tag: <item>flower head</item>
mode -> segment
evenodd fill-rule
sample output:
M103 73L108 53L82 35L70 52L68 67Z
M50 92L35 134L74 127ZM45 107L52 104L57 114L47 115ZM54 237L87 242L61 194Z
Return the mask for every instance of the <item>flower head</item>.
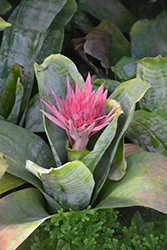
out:
M91 136L103 128L107 125L112 121L116 114L112 112L114 112L117 106L117 104L106 116L105 112L106 106L107 90L104 91L104 87L102 84L97 91L95 90L92 91L91 78L89 73L82 91L79 87L77 81L76 83L75 94L72 88L69 81L68 76L67 77L67 92L66 99L63 98L61 99L55 94L48 84L47 85L56 102L57 104L57 109L50 101L48 105L48 103L42 99L41 100L48 108L53 114L52 115L42 110L41 111L45 116L57 125L66 131L70 141L72 149L85 149L88 142L90 136Z

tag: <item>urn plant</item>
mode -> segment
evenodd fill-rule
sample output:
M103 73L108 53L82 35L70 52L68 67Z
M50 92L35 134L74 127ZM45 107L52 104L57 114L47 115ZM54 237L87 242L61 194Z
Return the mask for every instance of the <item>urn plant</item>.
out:
M104 83L98 90L92 90L90 74L85 83L73 62L64 56L58 54L49 56L41 65L34 65L42 106L44 127L48 140L48 144L37 135L18 126L4 120L0 121L1 180L0 219L0 241L3 249L16 249L45 219L53 217L58 218L58 212L62 207L67 214L70 208L77 211L83 210L90 204L92 209L122 207L140 205L151 207L165 213L167 212L166 188L165 179L167 172L164 167L167 161L166 157L147 152L137 153L124 158L124 135L133 117L135 105L143 96L150 86L149 83L138 78L126 81L119 85L111 95L107 96ZM70 113L70 108L75 108L80 119L86 114L84 124L81 123L81 129L72 125L74 113ZM84 105L87 105L86 113L79 113L78 109L84 110ZM86 124L88 117L94 120L92 124ZM12 193L8 194L9 189ZM97 108L99 112L95 113Z
M162 103L161 94L156 97L157 87L161 81L163 95L164 91L166 72L166 59L141 59L146 56L167 55L166 45L166 24L167 16L165 11L153 13L150 18L157 16L154 20L139 20L142 16L137 17L124 6L123 1L106 1L100 9L98 0L93 1L81 0L64 0L60 1L50 0L46 2L42 0L22 0L17 2L7 22L0 18L0 29L5 29L1 44L0 57L0 191L0 248L11 250L15 249L40 225L49 218L59 221L60 214L70 216L72 207L74 213L95 213L97 209L134 206L138 205L150 207L167 214L166 182L167 172L166 133L165 129L166 125L165 94ZM104 29L112 37L109 51L107 55L112 72L108 80L97 79L98 90L96 85L91 86L90 74L85 81L72 61L60 54L63 45L64 27L73 16L74 23L81 27L85 34L95 29ZM133 154L125 158L124 151L124 139L125 133L131 141L140 145L149 152L144 152ZM40 98L36 95L30 100L34 82L34 69L37 80ZM44 132L46 136L44 140L35 133ZM1 4L0 14L8 12L10 4L3 13ZM135 111L135 102L139 106L141 110ZM96 19L95 23L90 22L90 16ZM163 68L163 72L158 72L159 66ZM143 137L143 133L146 134L147 144ZM150 118L146 123L144 117ZM0 1L2 3L7 4L7 1ZM103 57L99 56L100 62ZM127 33L126 37L122 33ZM130 41L126 38L130 36Z

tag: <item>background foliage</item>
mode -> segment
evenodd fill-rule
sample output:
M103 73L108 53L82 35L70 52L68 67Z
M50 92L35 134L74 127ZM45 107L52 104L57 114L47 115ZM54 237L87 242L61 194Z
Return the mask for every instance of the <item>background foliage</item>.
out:
M152 207L167 214L166 185L167 170L166 165L167 157L166 140L166 104L167 48L166 44L167 20L167 0L139 0L135 1L129 0L92 1L84 0L52 0L44 1L16 0L12 1L0 0L0 132L0 199L1 222L0 239L3 249L15 249L46 219L54 217L45 222L45 231L50 230L49 242L60 248L80 244L85 247L97 248L101 245L109 247L124 249L130 237L135 237L128 247L139 246L135 249L163 249L165 234L158 233L151 236L149 231L146 240L139 236L142 230L142 220L139 215L133 217L136 227L132 225L129 230L121 228L116 222L116 216L112 217L110 212L99 212L100 219L97 220L98 212L93 209L81 211L78 215L86 222L88 217L93 239L79 237L75 240L64 241L67 235L66 229L71 228L72 219L75 213L71 211L64 215L62 211L53 216L56 210L61 209L61 205L44 191L42 182L25 168L25 163L27 159L42 167L48 168L62 165L67 162L67 155L65 144L67 137L61 130L57 129L45 119L43 124L43 118L39 110L41 106L39 96L47 98L47 94L43 90L45 82L49 83L60 98L66 95L66 72L68 72L72 87L76 79L82 88L88 72L91 72L93 85L95 89L105 81L105 86L108 90L108 98L120 101L124 113L119 117L99 135L99 140L93 137L88 146L90 153L82 159L82 163L89 168L96 182L93 195L90 202L93 208L108 208L141 205ZM92 54L86 52L86 44L94 29L107 31L111 43L107 52L100 36L87 44ZM137 149L132 146L131 156L127 156L125 142L131 142L143 148ZM74 234L79 231L83 235L84 229L78 221L75 226ZM31 249L38 249L42 241L37 238ZM53 225L58 225L57 232L57 238L53 239L54 232ZM101 55L95 44L98 40L103 51ZM112 220L113 228L109 228L107 222ZM102 231L104 237L102 242L99 236ZM148 152L136 153L139 149ZM44 225L39 230L44 233ZM122 238L117 237L123 232ZM15 236L11 237L11 231Z

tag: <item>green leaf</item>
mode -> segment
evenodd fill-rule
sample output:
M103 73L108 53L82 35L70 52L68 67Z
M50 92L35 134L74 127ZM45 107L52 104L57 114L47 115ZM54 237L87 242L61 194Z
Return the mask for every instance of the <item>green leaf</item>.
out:
M74 18L73 18L76 25L83 31L84 31L85 34L88 33L94 29L96 25L95 24L92 19L92 18L87 12L81 11L77 11L74 16Z
M167 56L166 38L167 36L167 13L163 10L157 17L150 21L151 20L140 20L135 23L132 27L130 34L131 46L131 52L132 56L137 58L140 59L144 57L154 57L160 54L165 57Z
M38 83L40 98L50 100L55 106L56 104L53 96L44 90L48 90L46 83L51 87L57 96L61 98L66 96L67 90L67 74L68 74L71 86L74 88L75 84L75 79L81 88L84 86L84 81L82 77L78 71L74 63L69 59L62 55L58 54L56 55L52 55L45 59L44 63L39 66L36 62L34 66L35 68L35 72ZM44 117L44 125L46 133L54 155L57 166L61 166L63 164L67 161L66 142L67 138L66 132L60 128L51 121L48 118ZM48 111L48 109L42 104L43 110Z
M37 189L33 188L27 188L29 189L24 189L10 194L6 196L0 200L0 241L1 249L6 249L11 250L15 249L46 219L49 218L49 214L45 210L44 199L41 193Z
M58 168L45 169L30 161L28 159L26 162L26 168L36 176L42 181L45 192L60 204L60 206L66 210L70 208L74 210L80 210L84 208L89 204L92 193L94 187L94 183L93 176L87 167L80 161L76 161L70 162Z
M15 103L16 103L21 101L17 99L19 98L20 99L22 95L22 93L20 96L20 90L19 90L21 87L21 93L22 91L22 87L21 83L22 79L23 71L21 66L17 64L14 64L11 68L6 82L2 93L0 97L0 113L6 120L11 113L14 107ZM17 108L19 107L16 107L16 112L20 111ZM16 118L17 120L17 117Z
M9 20L13 25L11 29L7 29L4 33L1 46L0 57L0 79L1 83L0 88L0 95L3 89L8 74L8 70L15 62L24 67L25 75L23 83L24 90L24 94L21 109L21 119L20 123L22 126L25 113L24 112L27 107L30 97L33 84L34 74L33 65L39 53L44 41L46 34L47 29L48 29L55 17L61 10L67 1L65 0L56 0L58 1L49 0L46 2L42 0L32 1L24 0L16 7L10 16Z
M127 164L127 172L125 176L118 182L107 180L104 187L101 192L99 199L100 203L95 207L99 209L102 208L107 208L135 206L145 206L150 207L164 213L167 213L167 198L166 193L167 185L166 181L167 177L167 171L166 167L167 163L167 158L153 153L144 152L140 152L131 155L126 158Z
M116 170L112 163L117 150L117 148L121 139L124 135L133 117L134 110L136 102L140 100L150 86L147 82L140 80L136 78L125 82L119 85L115 91L110 95L109 99L114 99L119 102L124 113L119 117L117 126L117 130L114 137L110 142L107 149L103 155L99 163L96 167L93 174L94 174L95 183L96 183L94 196L91 201L94 202L109 173L111 178L113 178L113 174L116 178L116 180L120 179L125 174L124 170L122 173L122 167L125 171L126 164L124 160L123 156L119 155L118 159L122 159L122 164L118 165ZM98 153L94 155L95 160L99 157ZM121 149L122 153L123 154L123 149ZM87 166L90 163L86 163ZM89 155L86 157L89 157L90 153ZM107 136L110 137L110 135Z
M124 156L124 137L122 137L119 142L116 153L115 154L112 164L112 169L111 167L110 171L108 175L108 178L111 180L118 180L122 178L126 173L127 164L125 159Z
M119 2L121 1L115 0L110 1L106 0L102 0L104 1L102 2L99 0L92 1L88 0L80 0L78 4L78 10L81 11L85 11L89 13L95 17L100 21L104 19L113 22L118 28L124 32L128 33L130 29L130 28L136 20L136 18Z
M37 94L31 98L29 104L28 109L26 114L25 123L25 129L26 129L32 132L44 132L43 120L42 113L41 114L40 109L42 109L41 103L38 94Z
M109 61L110 65L114 65L116 63L120 60L122 56L130 56L130 45L129 41L125 38L121 31L112 23L107 20L103 20L96 28L100 28L101 27L108 31L108 32L111 36L110 54L110 56Z
M93 86L98 88L99 87L104 83L104 89L107 89L108 90L108 94L111 95L111 94L121 83L121 82L109 79L97 79L92 83L93 85Z
M116 115L115 117L104 130L98 139L92 151L82 159L82 161L89 169L93 174L94 169L95 171L96 166L113 139L115 135L117 127L117 123L118 117L122 114L122 110L120 110Z
M54 160L52 154L52 153L48 145L38 136L20 127L5 121L1 120L0 121L0 151L12 159L16 161L21 165L24 167L25 163L26 160L29 159L36 162L37 164L41 164L44 167L51 166L54 164ZM20 173L20 178L21 176L21 170L14 169L14 167L15 163L13 166L9 166L8 170L18 171L18 175ZM27 170L26 172L29 174Z
M12 123L17 124L19 114L21 106L22 99L23 97L23 90L22 79L20 76L17 81L15 94L15 98L13 107L10 114L9 115L7 119L8 121Z
M25 181L17 177L6 172L3 177L0 181L0 195L11 190L13 191L12 189L16 188L21 185L25 183Z
M20 127L4 121L0 119L0 140L1 142L0 147L0 151L3 152L8 163L9 163L8 172L32 184L38 188L43 194L47 200L49 205L49 209L51 212L56 211L61 208L59 204L46 194L43 189L42 185L39 179L29 172L25 167L26 160L28 159L43 167L50 167L55 165L52 153L48 145L38 136Z
M144 80L148 81L151 85L151 87L147 92L143 98L139 101L140 108L157 114L167 120L167 114L166 110L167 102L166 94L167 86L167 58L163 58L160 56L158 56L154 58L145 58L139 61L139 63L137 69L137 77L139 77Z
M79 150L71 149L70 146L69 138L66 143L67 155L68 153L68 159L69 161L82 160L82 158L89 154L90 152L91 151L84 149L86 150Z
M120 81L124 81L130 78L135 76L136 75L136 71L138 62L138 59L131 57L123 56L116 65L111 67L111 70L122 80Z
M2 31L11 26L13 25L7 22L2 18L0 16L0 31Z
M154 113L152 113L142 110L137 110L139 111L135 111L133 119L127 131L126 135L129 140L135 144L137 144L147 151L157 153L162 155L167 156L167 143L166 139L167 129L167 121L158 115Z
M2 178L9 165L8 164L6 160L4 158L2 154L0 154L0 180Z
M52 54L56 54L61 52L62 44L63 46L64 32L64 26L67 24L74 14L77 8L77 6L75 0L67 0L66 3L61 10L56 16L49 27L46 33L45 39L43 43L43 45L38 55L38 57L36 61L39 63L42 63L44 59Z
M7 2L9 1L4 0L0 0L0 14L2 15L7 13L11 8L11 5Z

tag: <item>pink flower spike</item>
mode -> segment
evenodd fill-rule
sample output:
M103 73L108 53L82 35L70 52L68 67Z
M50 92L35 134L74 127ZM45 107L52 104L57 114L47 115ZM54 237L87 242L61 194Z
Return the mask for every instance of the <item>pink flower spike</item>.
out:
M60 99L54 92L49 85L47 85L50 91L49 93L52 94L57 104L57 109L50 101L48 105L48 103L42 99L41 100L51 112L53 115L41 110L44 115L58 126L65 130L69 138L71 145L72 149L86 149L87 144L89 140L89 137L96 133L103 128L109 124L114 118L116 114L114 113L119 103L117 103L113 109L106 115L105 113L106 105L107 94L107 90L104 91L104 85L100 86L98 90L93 90L92 92L91 77L89 73L82 91L76 81L75 93L72 88L67 74L67 94L65 100L64 98Z

